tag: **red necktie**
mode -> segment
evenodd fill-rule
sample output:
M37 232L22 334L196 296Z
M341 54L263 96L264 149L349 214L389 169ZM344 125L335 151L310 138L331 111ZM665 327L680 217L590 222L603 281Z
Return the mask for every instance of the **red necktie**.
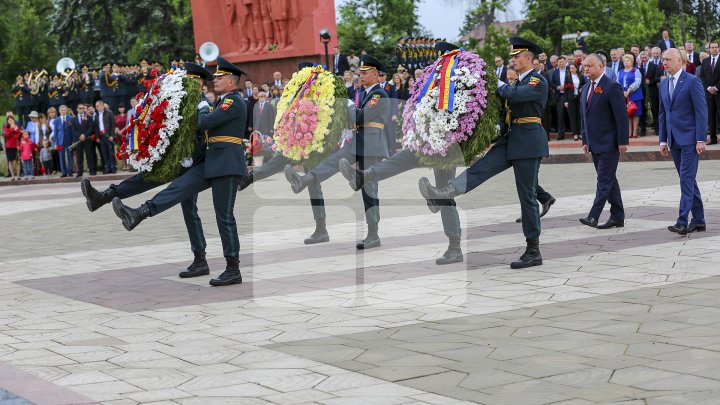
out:
M591 86L587 99L587 103L586 103L588 106L593 96L593 94L595 90L595 82L593 81Z
M355 100L356 107L359 107L360 102L359 98L360 92L358 89L356 89Z
M264 102L261 102L259 108L259 115L263 114L262 113L263 107Z

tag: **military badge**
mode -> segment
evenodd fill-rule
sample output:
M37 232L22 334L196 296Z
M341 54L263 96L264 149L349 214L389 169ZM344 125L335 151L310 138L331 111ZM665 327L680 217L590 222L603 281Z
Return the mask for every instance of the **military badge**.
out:
M528 84L532 86L536 86L537 84L541 82L541 81L538 77L532 76L529 80Z
M369 106L372 107L376 105L379 101L381 97L379 94L374 94L369 102Z
M223 102L220 106L220 107L222 110L226 110L233 104L233 100L229 98L228 98L223 101Z

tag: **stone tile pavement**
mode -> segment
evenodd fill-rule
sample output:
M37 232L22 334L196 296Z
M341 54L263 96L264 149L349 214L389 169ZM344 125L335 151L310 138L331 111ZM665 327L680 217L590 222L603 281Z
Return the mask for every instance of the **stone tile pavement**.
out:
M382 183L381 248L356 254L353 241L364 234L360 199L337 176L325 184L331 242L314 246L301 245L313 225L306 194L293 195L282 176L275 176L239 194L236 210L241 236L244 285L215 289L207 286L208 277L180 281L175 275L189 263L190 255L179 207L125 232L109 207L88 214L76 183L24 186L0 189L0 217L6 234L0 253L0 404L471 404L720 404L720 308L720 267L716 266L720 239L717 172L720 162L703 160L699 180L707 210L708 232L679 237L664 228L674 222L679 194L678 178L669 162L621 163L620 181L628 216L625 228L602 231L585 227L576 221L588 211L594 189L593 169L587 164L542 166L540 183L559 199L544 222L541 243L545 265L525 271L511 270L507 264L521 253L522 232L514 221L519 211L510 173L504 173L458 201L463 223L465 263L439 267L433 261L447 247L438 216L429 214L417 191L417 179L431 172L421 168ZM223 263L209 195L200 195L200 215L204 220L212 275L220 273ZM153 192L127 200L129 205L138 205Z

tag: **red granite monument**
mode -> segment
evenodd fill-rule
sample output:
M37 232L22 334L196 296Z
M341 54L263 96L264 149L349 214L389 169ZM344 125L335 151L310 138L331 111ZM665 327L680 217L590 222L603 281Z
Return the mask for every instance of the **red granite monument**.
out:
M273 71L280 71L286 79L296 70L298 61L307 60L318 63L324 63L325 49L319 38L320 29L327 28L333 36L328 46L330 54L337 42L334 0L191 0L196 50L205 42L215 42L218 46L222 57L240 66L254 82L263 82L271 79Z

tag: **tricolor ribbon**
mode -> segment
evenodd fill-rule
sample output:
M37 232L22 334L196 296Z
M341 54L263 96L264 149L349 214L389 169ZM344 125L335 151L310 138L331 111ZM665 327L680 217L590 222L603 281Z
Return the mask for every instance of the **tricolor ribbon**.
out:
M311 68L311 73L306 81L295 93L289 102L289 106L283 114L287 114L291 113L297 109L299 101L304 97L307 92L315 82L320 74L325 70L322 65L317 65ZM294 123L296 123L297 119L296 115L294 115L293 118ZM296 129L297 125L293 124L293 128ZM274 129L277 131L277 128Z
M457 56L463 49L462 48L448 52L441 56L435 68L431 73L416 102L420 103L426 94L438 85L440 93L437 108L439 111L444 109L453 112L455 85L455 81L451 79L458 62Z

